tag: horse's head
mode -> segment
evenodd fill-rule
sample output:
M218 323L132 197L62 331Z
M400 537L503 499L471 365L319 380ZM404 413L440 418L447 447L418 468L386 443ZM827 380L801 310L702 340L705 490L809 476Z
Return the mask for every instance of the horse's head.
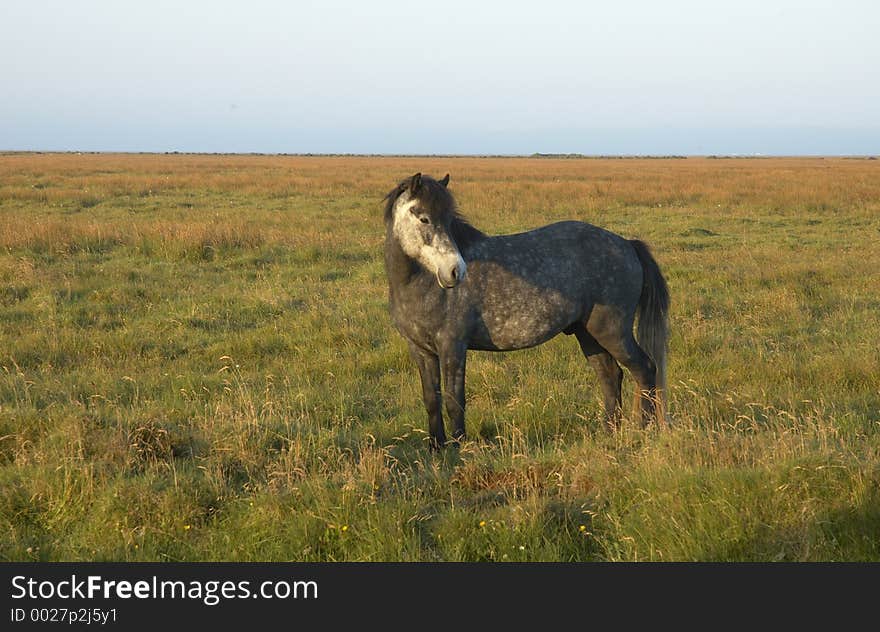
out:
M388 196L385 217L391 236L396 240L405 254L435 275L440 286L446 289L452 288L464 279L466 272L466 265L450 232L452 223L456 216L455 202L447 187L449 175L438 181L418 173L399 184Z

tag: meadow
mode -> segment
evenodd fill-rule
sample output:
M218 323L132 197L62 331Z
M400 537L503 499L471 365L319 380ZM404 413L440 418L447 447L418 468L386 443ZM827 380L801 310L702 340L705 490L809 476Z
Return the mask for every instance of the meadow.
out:
M0 560L399 560L576 561L659 560L880 560L880 161L836 158L708 159L616 159L17 154L0 154ZM560 219L580 219L650 243L669 283L672 300L668 428L643 428L628 420L616 434L604 431L597 382L572 338L563 335L538 348L507 354L471 353L468 362L468 442L438 454L429 451L418 378L403 341L389 323L383 256L382 198L397 181L417 171L450 178L462 212L487 233L515 232Z

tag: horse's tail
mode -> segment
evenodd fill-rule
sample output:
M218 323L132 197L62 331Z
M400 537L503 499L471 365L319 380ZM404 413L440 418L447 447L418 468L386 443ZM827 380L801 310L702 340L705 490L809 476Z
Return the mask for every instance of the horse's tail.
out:
M638 308L637 336L639 344L652 359L656 367L656 382L659 399L665 399L666 383L666 367L669 331L668 318L670 300L667 284L656 261L645 243L638 240L631 240L643 270L643 283Z

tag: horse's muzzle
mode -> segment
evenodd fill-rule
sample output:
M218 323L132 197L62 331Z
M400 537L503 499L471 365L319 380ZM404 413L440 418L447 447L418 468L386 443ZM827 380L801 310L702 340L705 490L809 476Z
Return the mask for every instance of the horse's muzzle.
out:
M463 259L459 256L452 264L440 266L437 271L437 279L440 286L445 289L450 289L454 287L464 280L467 272L467 267Z

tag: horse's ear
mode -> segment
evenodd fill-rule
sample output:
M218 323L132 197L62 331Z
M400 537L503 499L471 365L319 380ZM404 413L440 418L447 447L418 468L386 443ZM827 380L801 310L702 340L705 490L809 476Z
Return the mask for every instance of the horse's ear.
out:
M409 184L409 188L412 193L416 192L420 188L421 184L421 180L422 174L417 172L411 179Z
M443 187L447 187L450 178L450 174L447 173L444 178L439 181L440 183Z

